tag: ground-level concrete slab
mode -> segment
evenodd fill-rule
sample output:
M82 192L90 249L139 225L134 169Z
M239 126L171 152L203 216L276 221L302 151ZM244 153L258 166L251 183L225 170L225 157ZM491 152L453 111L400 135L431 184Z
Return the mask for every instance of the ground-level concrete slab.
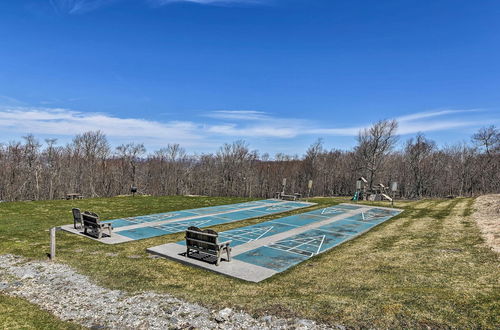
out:
M181 232L191 226L204 227L214 226L220 224L277 214L315 205L315 203L311 203L300 201L288 201L273 199L254 201L243 203L221 205L196 209L181 210L157 214L102 221L105 223L111 223L113 227L113 232L111 237L105 235L100 239L84 234L82 229L75 229L73 224L61 226L62 230L98 241L105 244L115 244L122 243Z
M222 261L219 266L196 257L186 257L186 247L183 242L165 244L146 249L149 252L173 260L252 282L259 282L301 262L358 236L398 214L403 211L397 209L344 203L335 206L300 214L268 221L219 233L220 241L231 240L232 250L232 261Z
M223 258L218 267L214 263L192 258L185 257L186 247L175 243L170 243L146 249L148 253L171 259L185 264L202 268L215 272L247 281L254 282L259 282L276 274L276 271L263 267L261 267L234 259L229 262Z
M111 237L106 235L106 233L104 233L102 238L98 239L83 232L83 229L76 229L75 230L74 225L65 225L60 227L61 230L74 234L87 238L106 244L114 244L123 243L127 242L134 241L134 239L120 235L119 233L113 232Z

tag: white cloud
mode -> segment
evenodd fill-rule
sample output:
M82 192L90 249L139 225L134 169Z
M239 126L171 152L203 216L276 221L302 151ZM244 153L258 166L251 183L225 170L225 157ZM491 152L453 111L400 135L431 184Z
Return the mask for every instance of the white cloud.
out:
M206 117L214 118L233 122L212 126L208 128L208 132L227 136L248 137L264 137L291 138L303 135L344 136L357 136L360 130L369 127L371 123L360 125L345 127L325 127L321 124L308 120L276 117L264 112L249 110L224 110L210 112ZM418 132L424 132L448 130L463 127L467 127L485 125L490 121L477 119L472 121L470 119L450 118L454 115L477 112L482 110L470 109L472 110L459 110L447 109L427 112L422 112L401 116L395 119L399 122L398 133L403 135L408 134L414 134Z
M151 0L155 3L159 5L165 5L173 3L185 2L192 3L207 5L228 4L260 4L266 2L263 0Z
M409 134L414 134L419 132L423 132L442 131L465 127L471 127L485 125L489 122L485 120L466 121L462 120L443 120L441 121L430 121L425 122L421 121L417 122L400 122L398 129L398 134L404 135Z
M478 109L458 110L453 110L448 109L444 110L441 110L425 112L421 112L413 114L397 117L398 122L412 121L415 120L428 118L441 116L446 115L461 113L480 112L478 111L482 111Z
M5 95L0 95L0 101L2 104L6 104L14 106L18 106L23 104L23 102L15 98Z
M119 1L124 1L122 0L48 0L49 2L56 12L67 14L80 14L92 11ZM242 4L252 4L259 5L270 1L268 0L138 0L136 1L147 2L156 6L162 6L171 4L184 2L205 5L219 5Z
M202 142L203 136L199 134L200 125L187 121L172 121L164 123L134 118L123 118L97 113L85 113L63 109L35 108L9 108L0 110L0 130L23 134L31 133L36 134L64 136L71 136L91 130L101 130L110 137L127 138L131 140L148 139L160 139L167 142L178 142L187 145L194 145Z
M95 10L102 7L114 3L120 0L49 0L50 3L55 10L60 13L71 14L75 14L84 13Z
M300 130L297 129L297 127L279 127L267 125L255 125L243 127L239 126L235 124L228 124L224 125L216 125L208 127L207 132L215 134L222 135L237 137L262 137L285 138L292 138L300 135Z
M216 111L212 111L204 116L217 119L242 120L265 120L270 118L268 114L264 112L260 111L246 110L220 110Z
M291 141L295 138L306 136L348 136L355 137L361 129L370 126L370 124L344 127L331 127L309 120L273 116L265 112L250 110L221 110L208 113L203 117L211 117L210 122L202 121L168 121L164 122L135 118L124 118L102 113L87 113L61 108L7 107L0 107L0 137L5 143L5 138L19 137L29 133L44 137L55 137L64 140L69 140L77 134L92 130L102 130L114 144L128 142L142 142L153 148L171 143L176 143L199 150L213 149L222 143L241 138L251 141L260 138L272 139L268 141ZM475 115L472 120L462 115L472 111L468 110L438 110L440 111L416 113L399 117L399 134L412 134L420 132L453 130L476 127L492 123L492 119Z

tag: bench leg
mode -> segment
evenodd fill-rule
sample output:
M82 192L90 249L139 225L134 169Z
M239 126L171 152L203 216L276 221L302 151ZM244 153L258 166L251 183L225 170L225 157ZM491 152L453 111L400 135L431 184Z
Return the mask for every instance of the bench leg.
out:
M108 227L109 235L111 238L112 234L112 227Z
M227 259L229 263L231 260L231 249L228 245L226 248L227 255Z
M97 238L100 239L102 238L102 231L103 230L99 229L98 230Z
M221 251L219 250L217 254L217 257L216 266L219 266L221 258Z

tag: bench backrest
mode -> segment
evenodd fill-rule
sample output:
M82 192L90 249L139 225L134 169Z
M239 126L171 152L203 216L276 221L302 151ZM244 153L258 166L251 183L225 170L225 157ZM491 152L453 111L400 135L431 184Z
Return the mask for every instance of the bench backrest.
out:
M218 233L214 231L209 229L205 230L202 230L196 227L192 226L187 229L185 234L186 244L187 246L194 247L207 251L212 250L216 250L218 243Z
M84 225L89 226L94 226L99 224L100 223L98 215L94 213L85 211L81 214L82 216L83 221Z
M79 208L73 208L72 211L73 216L75 221L80 221L80 222L82 221L82 217L81 212Z

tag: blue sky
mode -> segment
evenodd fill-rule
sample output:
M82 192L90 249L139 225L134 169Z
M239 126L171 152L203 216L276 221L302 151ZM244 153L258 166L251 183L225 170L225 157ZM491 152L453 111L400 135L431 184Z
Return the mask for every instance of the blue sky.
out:
M144 142L150 152L169 143L179 143L190 152L214 152L222 143L243 139L260 152L300 154L318 138L323 138L326 148L351 148L358 130L380 119L399 118L401 141L421 131L442 145L465 141L480 127L500 123L500 1L384 0L375 1L297 0L214 1L208 0L17 0L0 2L0 140L5 142L33 132L38 138L57 137L61 145L85 130L102 129L114 145L129 142Z

